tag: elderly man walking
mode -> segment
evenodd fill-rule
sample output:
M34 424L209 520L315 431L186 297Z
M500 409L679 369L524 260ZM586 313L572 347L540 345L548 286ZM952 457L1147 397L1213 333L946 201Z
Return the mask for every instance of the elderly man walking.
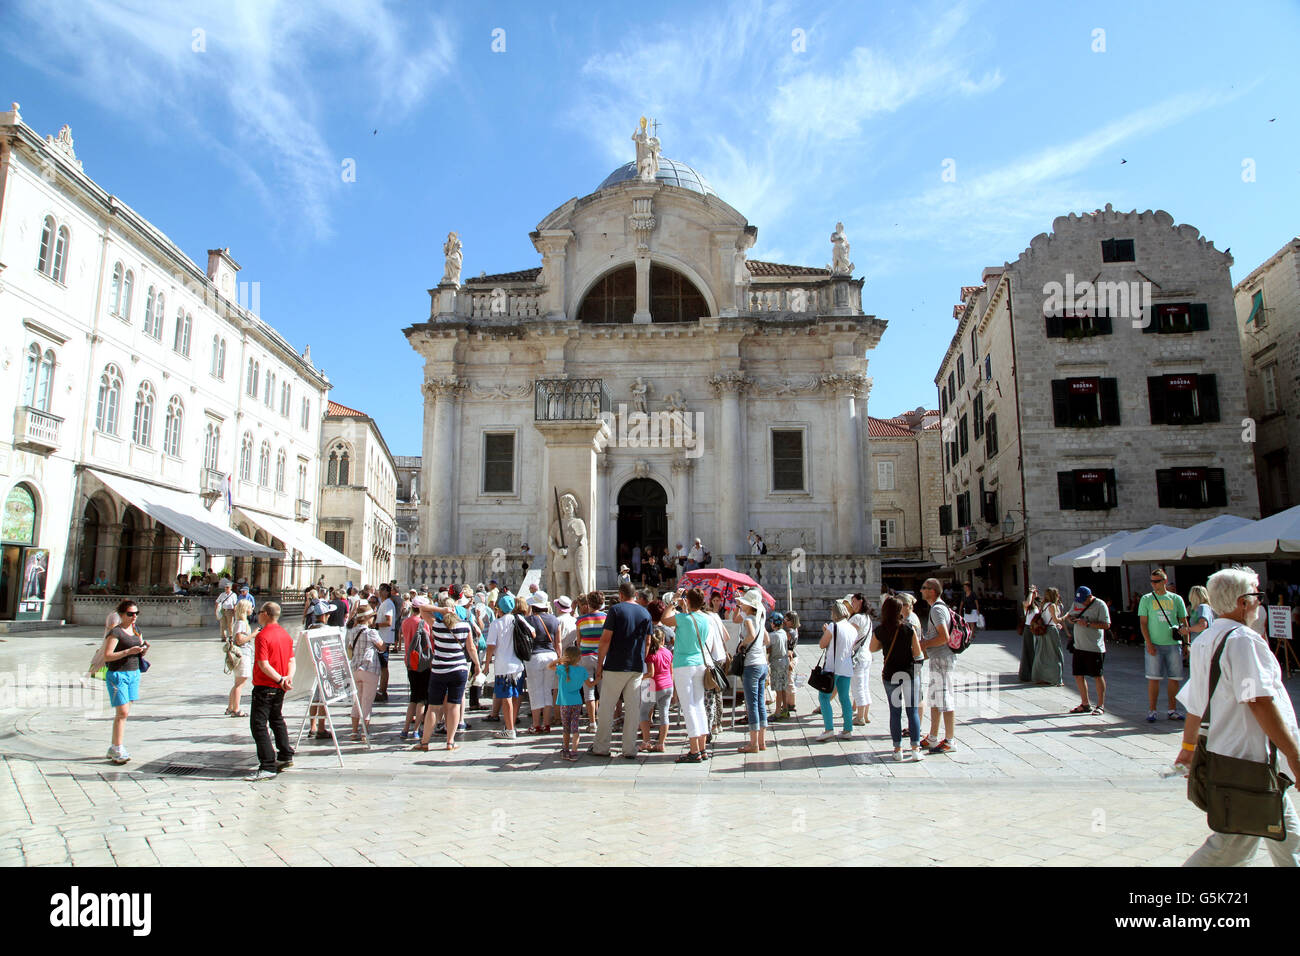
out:
M221 592L218 596L215 603L215 613L220 624L221 640L226 641L233 640L234 632L235 608L239 598L235 593L230 581L226 580Z
M1207 589L1216 620L1198 636L1191 646L1189 679L1177 697L1187 708L1182 747L1175 763L1190 765L1203 722L1208 725L1205 746L1209 752L1261 764L1268 763L1272 746L1286 761L1278 770L1300 780L1300 736L1294 709L1284 684L1279 664L1264 638L1250 625L1263 624L1257 573L1240 567L1221 570L1208 578ZM1185 866L1244 866L1254 859L1261 837L1215 832L1187 859ZM1285 829L1284 840L1268 839L1265 844L1276 866L1300 867L1300 817L1284 792L1279 827Z

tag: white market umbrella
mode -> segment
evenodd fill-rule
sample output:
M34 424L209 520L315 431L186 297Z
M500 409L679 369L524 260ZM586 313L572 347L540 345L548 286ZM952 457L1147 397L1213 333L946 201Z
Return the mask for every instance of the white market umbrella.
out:
M1055 556L1049 559L1049 566L1067 567L1086 566L1098 549L1112 550L1120 542L1131 536L1134 532L1128 531L1118 531L1090 543ZM1074 563L1080 558L1088 556L1089 560L1084 561L1082 565Z
M1222 559L1271 556L1300 557L1300 505L1211 538L1187 546L1187 558L1199 557L1218 558Z
M1140 545L1132 541L1121 557L1125 563L1158 563L1184 560L1190 546L1255 523L1250 519L1224 514L1149 541Z
M1137 549L1181 529L1170 526L1157 524L1145 529L1136 531L1104 548L1101 554L1096 554L1096 549L1090 554L1084 554L1074 559L1073 568L1084 568L1100 564L1107 568L1118 568L1122 566L1125 552L1130 549Z

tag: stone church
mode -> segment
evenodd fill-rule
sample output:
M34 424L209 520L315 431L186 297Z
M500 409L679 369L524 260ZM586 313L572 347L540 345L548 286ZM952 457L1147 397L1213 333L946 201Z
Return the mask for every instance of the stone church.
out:
M412 584L498 579L516 584L523 565L565 572L569 587L610 587L633 549L689 548L698 537L716 565L755 571L783 604L790 561L795 590L807 596L848 588L878 595L881 575L871 532L872 494L867 412L869 351L877 345L887 322L864 313L842 223L830 235L832 263L820 268L746 259L758 231L694 169L664 156L643 118L633 137L636 159L615 170L589 194L560 204L530 235L541 265L461 280L465 249L454 231L446 239L444 276L431 295L429 318L403 331L425 362L419 553L411 561ZM749 533L762 534L769 549L758 569L750 557Z

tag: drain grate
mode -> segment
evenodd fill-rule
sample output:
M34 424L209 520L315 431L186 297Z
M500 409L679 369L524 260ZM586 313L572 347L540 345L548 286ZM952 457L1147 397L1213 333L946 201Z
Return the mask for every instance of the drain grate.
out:
M193 766L188 766L173 764L169 764L158 771L159 774L182 776L187 776L199 773L204 768Z

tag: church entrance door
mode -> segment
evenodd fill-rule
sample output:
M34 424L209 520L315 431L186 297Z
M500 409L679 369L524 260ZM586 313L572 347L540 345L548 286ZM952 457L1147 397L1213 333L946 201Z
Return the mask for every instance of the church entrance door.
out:
M657 555L667 546L667 495L663 487L653 479L639 478L626 483L617 495L618 513L616 532L616 568L624 563L632 567L632 549L638 545L645 555L647 548L654 548Z

